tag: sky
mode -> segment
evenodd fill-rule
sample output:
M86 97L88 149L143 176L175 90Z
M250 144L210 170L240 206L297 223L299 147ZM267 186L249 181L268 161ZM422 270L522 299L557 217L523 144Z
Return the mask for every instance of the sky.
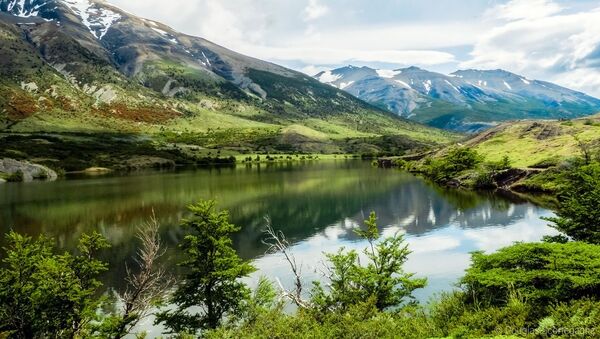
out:
M322 70L348 65L365 66L382 69L395 69L412 65L447 74L459 69L504 69L534 79L546 80L600 97L600 1L593 0L371 0L109 0L112 4L137 15L164 23L181 32L205 38L233 50L250 56L269 61L313 75Z

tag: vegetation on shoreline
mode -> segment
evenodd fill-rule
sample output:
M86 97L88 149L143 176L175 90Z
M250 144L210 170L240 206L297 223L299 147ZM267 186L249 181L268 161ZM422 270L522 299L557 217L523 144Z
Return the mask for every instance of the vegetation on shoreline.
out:
M294 276L293 287L282 286L275 288L272 281L262 278L254 291L241 280L255 269L250 262L242 260L233 248L231 236L241 228L230 224L228 212L217 210L214 202L203 202L190 206L192 215L181 223L187 234L180 244L183 256L181 277L174 279L174 293L169 287L172 281L156 260L162 253L157 223L148 231L141 230L141 245L136 262L140 265L126 274L127 288L125 292L116 291L115 298L99 295L98 274L110 267L97 259L97 253L109 245L100 234L83 235L76 253L60 253L52 241L44 237L34 239L14 233L8 234L0 274L0 335L10 338L41 337L54 333L73 338L121 338L127 334L144 335L135 325L141 318L154 313L157 324L163 324L171 335L184 338L200 336L210 338L268 337L283 338L349 338L358 333L367 338L484 338L590 338L600 334L600 228L598 224L600 173L600 162L593 156L574 159L572 168L559 177L557 216L546 219L562 234L531 243L517 243L492 253L472 252L471 264L457 284L458 289L435 297L426 305L414 303L413 292L426 285L426 280L417 278L403 268L410 252L400 232L382 239L374 212L355 233L367 244L362 252L341 250L327 254L321 279L307 286L285 235L267 224L264 241L273 253L280 253ZM510 161L487 162L474 150L463 147L450 149L444 156L423 162L423 173L443 184L466 172L487 168L502 173ZM284 311L291 302L298 309L292 313Z
M600 139L597 132L599 115L583 119L577 119L570 121L525 121L506 123L482 133L462 143L448 146L434 152L426 153L419 157L416 156L381 158L378 165L398 167L422 175L440 185L473 189L504 189L519 193L538 194L552 196L556 204L556 198L567 181L566 177L579 171L581 167L600 161Z
M165 305L168 300L178 307L163 309L156 319L165 325L173 335L180 337L202 336L209 338L267 337L284 338L349 338L360 332L365 337L402 338L543 338L547 337L586 338L600 334L600 249L597 240L599 230L594 215L599 207L595 192L600 185L599 164L592 163L566 179L557 217L549 220L565 235L548 238L536 243L518 243L492 253L474 252L470 267L458 283L459 289L436 297L424 305L414 304L411 293L427 283L402 269L409 252L401 234L381 239L374 213L354 232L368 244L362 253L343 250L328 254L322 279L306 287L296 260L284 235L268 225L265 240L272 250L282 254L296 278L293 288L277 289L264 277L253 291L239 280L253 270L251 263L241 260L233 249L230 235L240 229L229 223L227 212L216 210L214 202L202 202L191 207L193 214L181 224L188 232L180 247L186 254L181 264L185 269L176 281L175 294L167 293L169 281L154 258L162 252L155 232L140 247L140 264L137 275L128 277L130 292L143 277L154 277L151 286L161 286L144 291L146 296L134 311L102 311L115 308L114 299L96 295L99 285L94 277L107 266L95 258L95 253L107 245L100 235L83 236L79 252L60 254L49 239L34 240L11 232L0 272L0 309L11 310L17 305L32 305L27 309L17 308L34 319L50 319L42 322L27 320L35 326L30 329L15 325L14 312L0 312L0 333L8 337L23 337L26 329L33 337L51 333L63 333L68 337L121 337L127 333L140 333L133 325L156 305ZM476 166L476 153L457 149L450 158L460 160L452 169ZM62 286L66 278L74 279L63 293L54 293L54 286ZM294 313L283 311L290 302L298 308ZM70 270L76 273L72 277L52 274ZM132 293L121 293L116 300L126 300ZM60 316L49 311L57 307L62 310ZM90 272L85 279L76 272ZM581 192L568 193L574 188L580 188ZM84 295L80 286L88 286Z

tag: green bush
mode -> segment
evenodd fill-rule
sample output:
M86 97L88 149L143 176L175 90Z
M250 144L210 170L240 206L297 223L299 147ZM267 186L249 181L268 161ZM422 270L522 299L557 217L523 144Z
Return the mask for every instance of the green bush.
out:
M594 162L593 164L577 167L566 173L564 183L559 194L559 206L556 217L546 219L552 223L552 226L575 240L579 240L593 243L600 244L600 164Z
M85 337L88 325L95 319L96 311L100 303L97 293L100 286L99 275L107 270L107 265L96 258L99 250L109 247L107 240L97 233L82 236L79 241L77 254L59 253L54 242L44 236L37 239L11 232L6 235L6 246L2 255L2 265L0 269L0 338L3 332L11 333L9 338L62 338Z
M477 172L477 173L474 180L474 186L475 188L484 189L495 188L498 186L497 185L494 179L494 172L491 171L481 170Z
M6 180L9 182L23 182L24 180L24 174L21 170L17 170L17 171L7 176Z
M466 147L457 147L449 150L447 154L440 158L430 158L426 160L424 171L427 176L437 183L445 183L456 177L460 173L466 170L473 169L482 161L482 157L474 150Z
M569 303L560 304L552 308L550 315L546 319L550 319L552 326L544 331L538 327L537 334L545 334L549 336L554 332L557 336L561 336L567 338L596 338L600 336L600 302L595 300L587 299L574 301Z
M465 289L471 303L492 306L503 306L508 303L513 292L523 296L532 307L539 311L552 304L587 298L600 298L600 246L576 242L562 244L558 243L519 243L490 254L475 252L472 256L472 265L461 280L461 284Z

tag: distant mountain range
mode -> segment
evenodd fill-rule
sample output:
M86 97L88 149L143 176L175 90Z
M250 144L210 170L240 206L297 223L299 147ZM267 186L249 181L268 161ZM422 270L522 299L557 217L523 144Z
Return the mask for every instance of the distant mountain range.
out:
M0 0L0 129L7 131L97 131L155 133L213 133L219 129L227 137L207 138L222 146L243 147L249 139L254 147L277 145L280 149L300 148L308 150L324 150L314 144L326 144L327 151L339 151L339 143L352 139L376 138L384 135L401 136L403 146L435 140L427 135L441 136L437 141L447 140L443 133L407 120L331 86L325 85L305 74L231 51L204 39L180 33L161 23L138 17L100 0ZM377 151L367 145L367 151Z
M533 80L502 70L460 70L448 75L432 72L416 67L412 67L393 70L379 70L366 67L347 66L329 71L320 72L314 76L318 80L343 90L374 105L384 108L402 116L437 127L462 131L476 131L487 128L502 121L517 119L536 119L573 118L600 112L600 100L580 92L574 91L545 81Z

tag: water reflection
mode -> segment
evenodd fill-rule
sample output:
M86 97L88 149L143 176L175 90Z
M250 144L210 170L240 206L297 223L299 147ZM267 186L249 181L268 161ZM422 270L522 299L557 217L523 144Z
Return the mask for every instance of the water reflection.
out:
M322 252L331 252L342 246L349 248L361 248L365 245L358 241L352 231L372 210L376 211L384 236L400 231L405 233L413 251L407 269L429 278L429 288L419 293L422 299L434 292L451 287L469 262L469 252L476 250L493 250L516 241L534 241L552 232L538 217L550 215L549 211L524 202L496 195L441 189L407 173L374 168L363 161L318 162L161 173L147 173L122 177L99 177L82 180L65 180L52 183L10 184L0 186L0 232L4 233L11 229L31 234L50 233L65 247L73 247L80 234L95 229L109 238L114 247L105 257L112 269L105 278L106 284L118 288L122 282L125 265L130 262L137 245L134 237L136 228L145 221L153 209L164 227L162 236L169 246L168 255L163 259L171 263L177 259L175 248L182 235L177 225L186 215L185 206L199 199L213 198L220 202L220 207L230 210L232 221L243 229L233 240L242 257L255 259L260 274L278 278L286 284L287 268L277 255L264 255L265 248L261 241L265 215L269 215L274 226L284 231L294 244L293 250L304 264L307 279L316 278Z

